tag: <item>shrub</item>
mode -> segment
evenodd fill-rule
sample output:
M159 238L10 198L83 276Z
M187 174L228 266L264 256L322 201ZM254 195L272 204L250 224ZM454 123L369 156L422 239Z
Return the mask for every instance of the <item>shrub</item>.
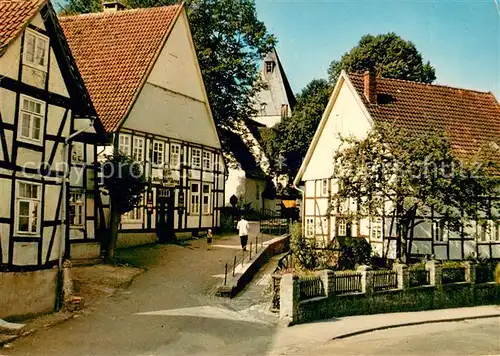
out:
M348 237L340 241L340 246L341 250L339 259L338 264L338 268L343 270L346 269L355 269L359 265L365 264L369 264L371 259L371 245L363 238L352 237Z
M311 239L305 238L302 233L302 227L301 223L294 223L291 228L290 244L290 248L292 252L294 260L297 262L298 266L305 269L314 270L318 265L318 261L317 256L314 249L315 247L315 241Z

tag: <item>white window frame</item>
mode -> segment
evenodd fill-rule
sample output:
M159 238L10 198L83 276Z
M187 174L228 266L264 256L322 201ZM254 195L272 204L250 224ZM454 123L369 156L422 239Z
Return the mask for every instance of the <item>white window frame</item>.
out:
M382 241L383 239L383 230L382 219L380 218L376 218L371 220L370 233L370 239L373 241Z
M443 220L439 220L437 221L433 221L432 225L433 231L433 236L434 242L439 243L445 243L448 241L449 237L449 233L448 224Z
M198 148L192 148L191 164L192 168L201 169L202 163L202 153L201 155L202 150Z
M342 218L337 218L337 236L347 236L347 223L346 219Z
M152 162L153 166L160 167L162 167L165 161L164 159L164 155L165 143L161 141L154 140L153 142L152 157ZM155 159L155 153L157 154L157 158L161 156L161 160L159 159Z
M45 114L46 103L40 100L22 94L20 97L18 133L18 139L21 141L34 144L41 145L43 144L45 119L46 119ZM24 106L25 101L40 105L40 112L32 111L29 109L25 109ZM40 120L39 131L39 139L34 138L33 132L34 122L35 117ZM29 117L29 125L28 127L29 133L28 137L23 134L23 122L25 116Z
M203 169L206 171L208 171L212 169L212 165L211 158L212 155L210 151L203 151L202 155L203 165Z
M143 215L143 206L139 205L141 206L134 207L133 209L126 213L122 215L122 223L142 223Z
M170 146L170 154L169 158L170 168L173 169L180 169L181 161L181 144L171 143Z
M118 141L118 150L123 154L129 156L131 155L131 136L127 134L119 134Z
M305 236L306 238L310 238L314 237L315 231L314 218L306 217L305 228Z
M210 186L212 185L205 183L203 183L202 188L202 211L203 215L212 215L211 212L211 191ZM206 193L205 191L206 186L208 189Z
M136 136L134 136L133 139L132 157L135 161L140 162L144 161L145 145L145 141L144 137Z
M23 64L27 65L34 68L38 69L44 72L48 72L49 49L50 39L46 36L35 31L30 29L26 29L24 38L23 51ZM44 60L42 64L36 62L38 54L36 49L43 48L44 52ZM28 41L31 36L34 40L34 46L33 59L28 58L30 57ZM40 48L40 41L42 46Z
M190 187L190 202L189 200L190 207L189 212L190 210L190 215L200 215L200 183L196 182L191 182ZM196 192L195 192L193 188L195 186L197 187Z
M36 183L24 181L17 181L16 188L15 228L15 233L19 235L38 237L40 236L41 224L41 208L42 210L41 196L42 192L41 191L42 186L40 183ZM19 229L20 217L21 219L20 210L20 203L28 203L30 215L27 216L28 220L28 231L22 231ZM36 187L36 192L35 197L31 197L21 196L21 183L32 187ZM36 216L32 215L32 213L35 209L36 206ZM35 232L32 228L35 222Z
M328 196L328 185L329 180L327 179L323 179L322 182L322 195L324 196Z
M70 221L70 228L80 228L84 227L85 223L85 195L83 191L81 190L70 190L70 200L69 204L70 210L69 209ZM79 216L80 218L80 223L76 224L75 224L73 219L71 219L71 211L72 207L75 207L75 212L74 216ZM73 196L81 195L81 199L77 201L73 200ZM76 214L76 213L79 208L79 214Z

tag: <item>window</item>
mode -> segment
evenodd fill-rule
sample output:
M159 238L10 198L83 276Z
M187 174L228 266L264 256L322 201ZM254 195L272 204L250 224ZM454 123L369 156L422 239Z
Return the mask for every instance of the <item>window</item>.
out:
M191 205L190 210L191 214L196 215L200 214L200 195L199 184L197 183L192 183L191 186L191 202L190 200Z
M162 166L164 162L164 143L162 142L154 141L153 146L153 164L157 166Z
M345 219L339 219L337 224L338 232L338 236L346 236L347 234L347 223Z
M266 61L266 73L271 73L273 70L273 62L271 61Z
M494 227L494 231L493 238L494 241L500 242L500 220L492 222Z
M281 107L281 117L283 118L287 118L288 116L288 105L286 104L282 104Z
M16 199L17 213L16 223L17 233L23 234L38 235L40 234L40 210L41 186L42 185L22 182L18 182Z
M144 160L144 138L140 137L134 137L133 140L133 152L132 156L135 161L140 162Z
M23 59L23 63L28 64L44 71L48 70L47 69L48 60L49 41L47 37L30 30L26 30L25 34L25 38Z
M211 170L211 152L205 152L204 150L203 155L203 169L206 170Z
M123 220L126 221L142 221L142 214L143 208L140 206L133 208L132 210L128 212L123 215Z
M328 179L323 179L322 182L322 194L323 196L327 196L328 194Z
M73 144L72 142L71 153L71 157L72 163L83 163L84 161L84 144L79 142L74 142Z
M121 153L126 155L130 156L131 144L131 139L129 135L125 135L121 134L119 136L119 143L118 148Z
M372 220L371 224L370 237L373 240L381 240L383 239L383 235L382 220L379 218Z
M483 242L488 241L500 241L500 222L498 221L487 220L477 225L477 234L478 240Z
M203 214L210 214L211 210L210 209L210 185L206 184L203 184Z
M41 101L22 95L21 98L21 106L20 113L21 123L19 126L19 135L20 139L41 144L42 140L43 125L45 114L45 103Z
M192 160L191 165L192 163L192 168L201 168L201 150L199 149L193 148L192 151Z
M70 202L69 211L70 227L82 227L84 224L84 203L85 199L83 193L79 191L70 192Z
M443 242L447 241L449 231L448 231L446 222L443 220L439 220L441 221L437 221L433 222L433 232L434 240L437 242Z
M306 218L305 236L309 238L314 236L314 218Z
M179 169L181 160L179 159L181 158L180 153L180 145L178 144L171 144L170 149L170 167L174 169Z

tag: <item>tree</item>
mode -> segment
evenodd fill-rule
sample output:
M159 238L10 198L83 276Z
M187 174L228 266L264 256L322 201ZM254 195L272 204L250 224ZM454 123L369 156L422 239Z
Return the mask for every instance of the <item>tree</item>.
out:
M412 42L403 39L391 31L390 33L374 36L369 34L362 37L357 46L353 48L342 56L340 61L335 60L331 62L328 72L329 78L331 83L335 83L342 70L349 72L363 72L368 69L374 69L379 76L390 78L407 80L426 83L431 83L436 79L435 70L431 65L430 62L424 63L421 55Z
M109 234L105 234L106 238L103 242L104 248L106 252L106 259L112 261L114 258L116 246L118 229L121 215L128 212L138 205L142 198L142 196L147 184L140 164L136 162L131 158L116 150L113 154L106 157L107 159L102 166L102 172L103 176L102 183L105 190L105 194L109 196L110 204L110 213Z
M441 218L440 229L449 231L460 232L462 224L485 215L489 208L487 197L495 196L499 181L491 175L492 163L486 160L468 160L460 161L454 156L447 138L442 132L432 131L421 133L409 133L393 125L376 125L363 140L352 137L341 137L342 144L334 158L335 170L334 175L338 180L339 192L334 195L331 202L331 208L341 212L346 220L355 221L363 218L376 219L383 217L390 222L390 232L396 230L398 257L410 257L415 227L424 222L417 216L430 215L431 210ZM357 203L357 210L348 212L344 205L347 199Z
M196 47L198 58L209 100L216 125L223 128L231 128L242 119L252 117L255 113L253 102L255 94L261 89L263 85L259 77L259 62L274 46L276 42L274 37L268 33L263 22L258 21L254 0L189 0L185 2L188 13L193 40ZM62 12L72 14L100 11L100 0L71 0ZM181 2L174 0L128 0L124 2L130 8L168 5ZM219 134L224 142L223 130Z
M282 156L292 178L297 172L312 140L327 104L331 93L331 87L327 81L323 79L313 79L297 96L297 103L290 118L285 118L274 127L263 132L263 136L265 143L266 151L269 157L275 157L274 167L280 171L280 163L277 159Z

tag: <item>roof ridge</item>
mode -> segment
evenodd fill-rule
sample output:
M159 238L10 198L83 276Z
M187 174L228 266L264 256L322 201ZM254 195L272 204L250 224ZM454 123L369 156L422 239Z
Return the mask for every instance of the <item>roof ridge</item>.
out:
M90 13L78 14L72 15L58 16L59 21L63 21L77 17L81 18L82 17L107 17L118 16L122 14L126 14L138 12L158 11L158 10L162 9L178 7L182 6L182 4L173 4L171 5L159 6L144 8L137 8L121 10L117 11L101 12ZM20 1L26 1L24 0L17 0Z
M455 90L459 90L473 92L480 94L490 95L494 94L490 91L482 91L474 89L464 88L441 84L427 83L420 82L404 79L393 78L389 78L381 76L377 76L377 79L381 79L385 80L402 82L412 84L426 86L436 87L440 87ZM355 72L352 72L347 75L351 76L349 75L363 76L363 74Z

